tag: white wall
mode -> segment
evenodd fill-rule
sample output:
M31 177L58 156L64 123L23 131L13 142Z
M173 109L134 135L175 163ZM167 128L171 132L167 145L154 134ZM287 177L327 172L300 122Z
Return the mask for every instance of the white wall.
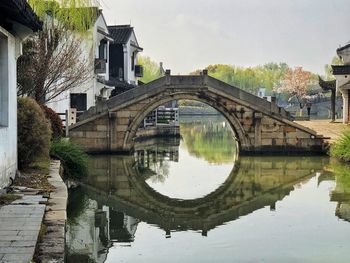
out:
M0 28L0 71L2 72L0 82L2 92L5 88L8 91L7 96L3 97L5 93L1 92L0 96L1 104L5 103L5 107L8 111L8 120L5 126L0 126L0 188L2 188L9 184L9 179L10 177L14 178L17 170L17 103L16 80L16 39L11 34L1 27ZM7 100L8 104L6 106L6 101L3 100ZM6 68L8 69L6 73Z
M125 46L124 44L124 68L125 72L124 73L124 80L130 84L137 84L137 79L135 76L135 71L131 69L132 61L132 53L138 50L135 47L131 46L131 42L133 42L137 44L137 40L135 35L133 32L129 40ZM137 63L137 55L136 53L135 60L135 66Z
M71 89L63 93L58 97L48 103L47 102L47 106L59 113L63 113L70 108L70 93L83 93L87 94L87 110L91 107L96 105L96 96L99 96L104 85L98 83L94 69L95 58L99 57L99 45L100 41L105 37L97 31L99 28L104 30L108 34L108 29L104 19L102 15L100 15L94 25L92 29L91 35L85 35L81 36L83 39L81 46L82 53L81 55L82 59L88 60L91 65L91 79L87 81L83 84L77 87ZM109 76L109 71L108 58L107 56L106 74L100 74L98 75L108 80ZM107 55L109 55L109 51L107 49Z

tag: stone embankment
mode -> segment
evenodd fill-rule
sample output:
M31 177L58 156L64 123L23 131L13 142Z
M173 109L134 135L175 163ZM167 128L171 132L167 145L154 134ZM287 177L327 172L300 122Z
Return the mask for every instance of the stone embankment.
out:
M66 210L68 195L66 186L60 176L60 161L53 161L50 166L49 183L55 188L48 197L42 194L43 190L34 189L26 187L13 187L14 193L12 193L20 198L0 208L0 262L10 262L25 263L32 262L33 256L35 262L64 262L65 252L65 240Z
M68 196L67 188L60 175L60 161L52 161L50 168L49 178L48 180L51 185L55 188L53 192L50 193L43 222L43 232L44 234L39 241L37 248L37 259L41 262L64 262L65 250L65 235L67 215L66 211Z

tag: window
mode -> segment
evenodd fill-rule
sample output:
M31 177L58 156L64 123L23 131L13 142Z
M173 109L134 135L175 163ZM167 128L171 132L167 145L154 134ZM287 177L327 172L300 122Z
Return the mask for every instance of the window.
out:
M131 70L134 71L135 67L135 52L132 53L131 62Z
M76 94L72 93L71 95L70 93L70 100L71 108L73 108L77 109L78 113L80 111L86 111L87 109L87 95L86 93L82 93Z
M8 40L6 36L0 33L0 126L8 126L9 114L9 81L8 77L9 73L8 64Z
M105 40L101 40L99 47L99 59L103 59L107 60L107 41Z

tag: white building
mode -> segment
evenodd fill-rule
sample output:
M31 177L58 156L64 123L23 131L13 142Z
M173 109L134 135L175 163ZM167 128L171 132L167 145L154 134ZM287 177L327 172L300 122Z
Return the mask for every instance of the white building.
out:
M15 178L17 167L17 80L16 76L17 58L21 55L22 41L35 31L41 29L41 23L28 4L26 0L0 0L0 89L0 189L9 184L11 178Z
M80 55L84 58L87 58L91 65L91 79L85 83L78 87L76 87L64 92L59 96L53 100L46 104L58 113L64 113L71 108L77 109L78 113L82 112L95 105L98 100L108 99L114 87L108 86L109 76L109 49L110 43L113 39L110 37L105 19L102 13L102 10L98 10L97 7L91 7L96 9L96 19L93 28L91 28L91 34L83 37L82 49L83 53Z
M332 66L333 70L333 75L335 76L336 80L336 86L337 92L341 92L343 99L343 123L350 123L350 106L349 102L350 92L350 43L336 50L338 55L342 60L344 64L345 65L334 65Z
M113 42L110 47L110 75L111 79L117 82L124 82L133 86L138 85L137 78L143 76L143 69L141 65L137 65L137 61L138 53L144 51L139 45L133 28L129 25L115 25L108 27L110 34L113 38Z

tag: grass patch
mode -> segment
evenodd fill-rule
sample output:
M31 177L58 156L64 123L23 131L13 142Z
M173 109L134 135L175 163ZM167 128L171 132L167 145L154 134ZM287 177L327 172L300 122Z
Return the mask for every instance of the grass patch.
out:
M61 139L57 141L53 142L50 150L50 155L55 158L59 159L62 163L64 170L64 177L67 178L80 179L87 174L87 167L88 155L78 146L70 141Z
M21 197L17 195L13 194L5 194L1 196L0 197L0 206L9 204L16 200L21 199Z
M350 162L350 132L344 132L342 136L331 146L330 153L331 156L341 160L343 161Z

